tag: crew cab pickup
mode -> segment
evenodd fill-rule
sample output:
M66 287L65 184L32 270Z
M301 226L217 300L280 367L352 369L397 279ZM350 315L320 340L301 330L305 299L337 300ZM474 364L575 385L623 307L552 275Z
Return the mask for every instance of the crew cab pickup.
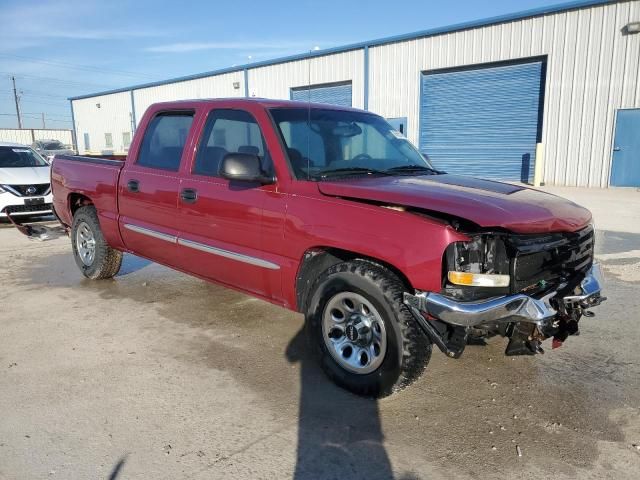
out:
M325 105L258 99L219 99L152 104L142 119L125 161L59 155L53 160L52 183L55 211L61 223L69 229L75 262L86 277L97 280L116 276L126 251L187 273L233 288L304 314L311 345L325 371L336 383L362 396L384 396L413 382L426 368L433 344L451 358L459 358L468 342L496 335L507 337L506 355L542 353L542 341L551 337L555 348L578 331L578 321L602 301L600 269L593 261L594 232L590 212L570 201L522 186L449 174L438 170L411 143L379 116L368 112Z

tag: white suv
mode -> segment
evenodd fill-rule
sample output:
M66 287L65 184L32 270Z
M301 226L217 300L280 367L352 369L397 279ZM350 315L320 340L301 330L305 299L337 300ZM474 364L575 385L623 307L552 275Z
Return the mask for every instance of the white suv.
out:
M8 212L12 217L19 216L32 216L48 214L52 212L52 197L50 183L50 165L37 153L31 148L22 144L0 142L0 218L5 218Z

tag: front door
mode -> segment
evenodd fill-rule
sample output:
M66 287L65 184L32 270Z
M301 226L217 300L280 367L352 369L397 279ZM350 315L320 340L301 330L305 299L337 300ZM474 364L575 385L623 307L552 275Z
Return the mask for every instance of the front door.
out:
M273 166L260 129L252 114L244 110L216 109L208 113L191 170L183 175L179 197L180 232L177 246L185 269L201 276L269 298L280 298L281 294L279 257L269 253L265 245L265 237L282 236L282 229L273 228L274 216L268 214L265 222L265 212L282 205L276 185L265 185L243 182L233 182L219 176L219 165L227 153L241 153L257 155L261 158L264 171L272 174Z
M177 239L179 228L177 221L178 208L179 172L181 160L194 117L194 112L159 112L150 121L146 128L137 158L123 170L119 183L119 193L120 231L126 247L135 253L171 266L179 266L177 255Z
M617 115L615 135L613 150L610 186L640 187L640 109L624 109L618 111Z

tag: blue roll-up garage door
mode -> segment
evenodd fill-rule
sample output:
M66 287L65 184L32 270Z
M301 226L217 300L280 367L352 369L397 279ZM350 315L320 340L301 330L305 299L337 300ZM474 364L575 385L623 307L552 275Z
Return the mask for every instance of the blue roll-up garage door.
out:
M310 101L314 103L323 103L341 106L352 107L352 83L348 83L325 85L313 85L310 87L291 88L291 99L299 101Z
M423 73L420 112L420 149L430 157L436 167L444 171L493 179L516 181L531 181L533 177L536 144L540 136L544 65L541 60L524 63L427 73Z

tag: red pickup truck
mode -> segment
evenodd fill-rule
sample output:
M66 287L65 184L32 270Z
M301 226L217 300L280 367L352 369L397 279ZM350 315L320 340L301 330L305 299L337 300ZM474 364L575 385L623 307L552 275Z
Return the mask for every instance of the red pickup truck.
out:
M439 171L381 117L368 112L325 105L257 99L176 101L152 105L145 113L125 161L56 155L51 169L55 214L70 231L75 262L85 276L94 280L116 276L126 251L187 273L234 288L304 314L311 344L327 374L338 384L360 395L383 396L409 384L425 370L433 343L449 357L458 358L468 343L496 335L507 337L506 355L542 353L541 341L552 337L554 348L577 331L579 319L602 301L600 269L593 261L594 232L589 211L567 200L521 186L449 174Z

